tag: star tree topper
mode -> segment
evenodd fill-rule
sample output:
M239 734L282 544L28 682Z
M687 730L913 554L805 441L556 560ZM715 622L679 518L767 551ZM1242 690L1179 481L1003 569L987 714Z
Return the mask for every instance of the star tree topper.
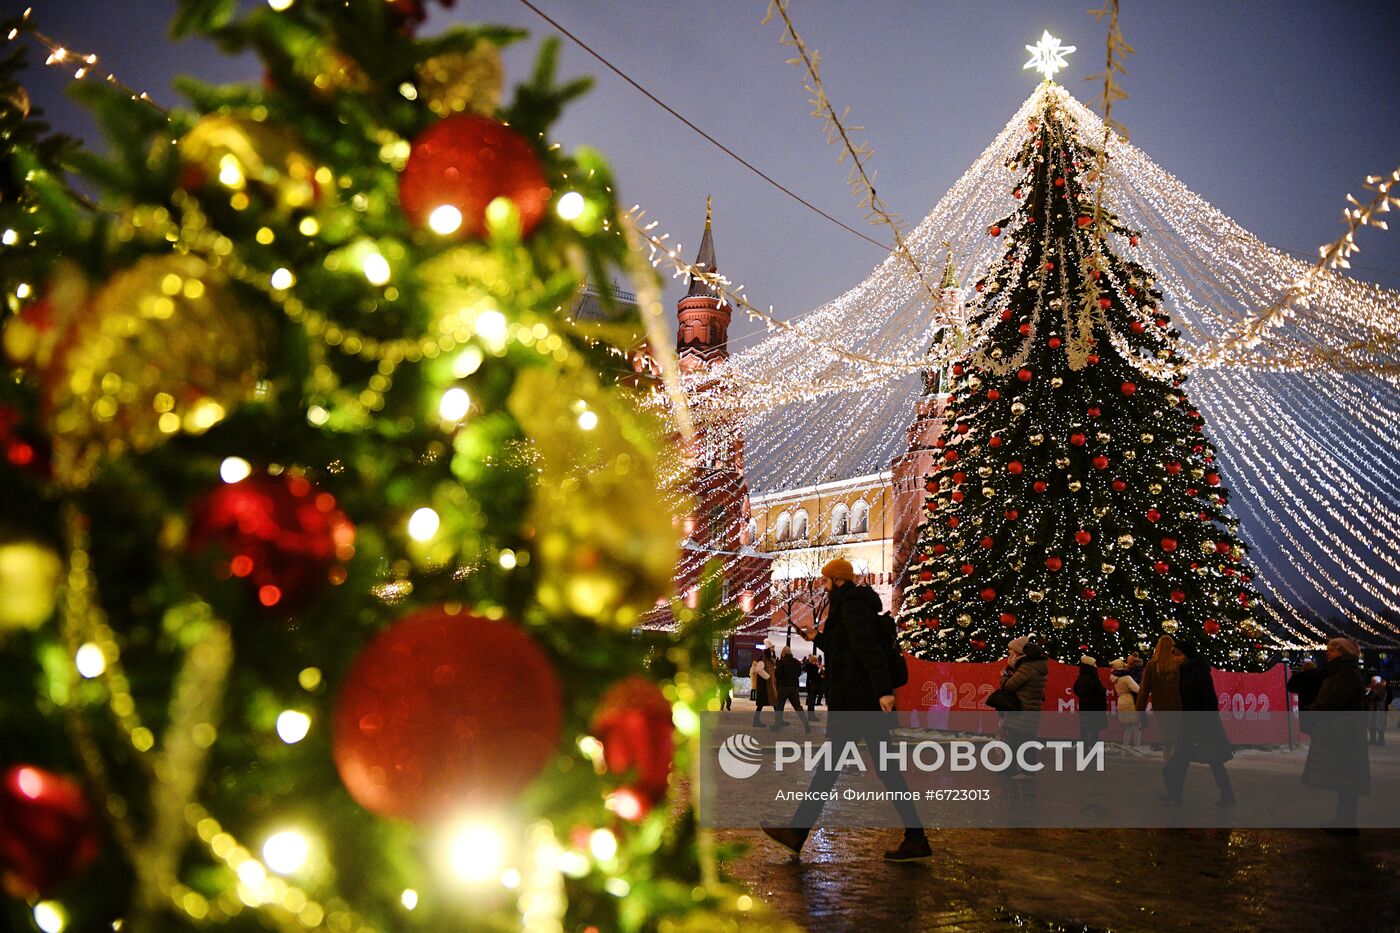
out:
M1059 39L1046 30L1036 45L1025 45L1026 50L1031 53L1031 58L1023 66L1023 70L1033 68L1042 73L1047 80L1052 80L1057 71L1068 66L1064 56L1075 51L1077 46L1062 46Z

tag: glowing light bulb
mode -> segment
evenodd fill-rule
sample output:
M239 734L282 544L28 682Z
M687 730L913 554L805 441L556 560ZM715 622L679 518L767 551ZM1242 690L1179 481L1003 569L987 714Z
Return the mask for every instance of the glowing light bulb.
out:
M466 378L478 370L484 359L482 351L474 346L467 346L452 362L452 372L455 378Z
M277 12L281 12L290 8L293 4L295 0L268 0L268 4L271 9Z
M406 889L401 893L400 901L405 909L411 911L415 909L419 901L418 893L413 889Z
M594 858L600 861L609 861L616 856L618 849L617 837L609 830L605 828L600 828L593 831L589 838L589 848Z
M66 914L60 905L52 901L41 901L34 907L32 912L35 924L44 933L61 933L66 927Z
M237 483L251 475L252 470L251 465L247 460L234 456L223 459L220 468L220 478L227 483Z
M91 679L100 676L105 670L105 657L101 648L93 642L87 642L80 646L75 655L75 665L82 678Z
M227 153L220 158L219 176L219 182L227 187L236 189L242 187L245 181L243 172L236 157Z
M6 229L0 237L0 242L4 245L15 245L18 241L18 237L17 232L13 229Z
M484 340L492 344L499 344L503 342L506 335L507 323L505 316L499 311L492 309L488 309L477 316L475 323L475 332Z
M295 281L295 277L291 271L284 267L281 267L274 271L270 278L270 283L273 288L279 290L285 290L291 288Z
M382 286L390 280L391 270L387 259L382 255L373 251L364 258L362 267L364 275L371 285Z
M559 217L566 221L573 221L582 215L586 202L582 195L577 192L569 191L561 196L556 205L556 211Z
M596 428L598 423L598 416L592 411L586 410L578 415L577 422L581 430L590 431Z
M275 872L285 875L294 873L304 868L310 853L310 842L304 834L295 830L284 830L274 834L265 841L262 851L264 862Z
M459 422L465 418L469 412L471 400L467 392L458 386L446 391L441 398L439 406L439 415L442 420L450 422Z
M287 744L296 744L307 736L311 723L311 719L307 714L291 709L280 712L276 722L276 730L280 738Z
M506 841L502 833L495 827L485 823L469 823L456 830L449 841L448 850L448 867L455 878L468 882L479 882L499 877L506 860Z
M441 235L448 235L457 231L461 226L463 218L461 212L457 207L450 205L441 205L434 209L428 217L428 226L432 231Z
M431 539L436 533L440 525L440 517L432 508L424 507L415 511L410 517L408 524L408 535L416 541L425 542Z

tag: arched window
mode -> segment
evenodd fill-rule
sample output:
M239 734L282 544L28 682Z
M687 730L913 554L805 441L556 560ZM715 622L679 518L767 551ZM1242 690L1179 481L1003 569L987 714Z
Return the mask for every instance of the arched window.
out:
M793 536L794 540L803 541L807 540L809 532L809 516L805 509L801 509L796 512L793 521Z
M862 500L856 503L850 511L850 534L864 534L869 532L869 504Z
M791 531L791 515L785 512L779 515L774 528L773 536L775 542L784 542L790 539Z
M837 503L832 510L831 521L832 533L836 536L843 536L849 533L849 508L843 503Z

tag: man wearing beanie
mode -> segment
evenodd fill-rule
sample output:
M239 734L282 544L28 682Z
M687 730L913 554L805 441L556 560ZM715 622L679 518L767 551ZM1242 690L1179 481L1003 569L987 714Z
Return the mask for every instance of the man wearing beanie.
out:
M826 657L826 691L829 711L828 738L837 749L849 742L863 742L872 760L879 762L879 743L892 741L889 720L871 714L893 712L895 706L889 661L880 640L895 635L880 629L881 600L870 586L856 584L852 563L839 557L824 565L819 583L830 595L826 621L802 632ZM913 802L907 799L908 788L901 773L894 769L879 769L879 777L888 790L897 792L895 805L906 831L900 846L885 853L886 860L907 861L932 857L931 849ZM764 832L797 854L823 809L823 795L834 787L840 775L839 768L815 772L806 798L796 811L790 827L763 826Z

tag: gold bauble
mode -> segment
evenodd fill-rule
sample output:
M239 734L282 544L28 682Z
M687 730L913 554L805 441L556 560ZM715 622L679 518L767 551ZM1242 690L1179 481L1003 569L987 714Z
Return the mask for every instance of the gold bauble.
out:
M1155 439L1153 434L1144 432L1140 437L1142 444L1151 444Z
M1059 469L1065 469L1070 465L1070 461L1068 457L1058 457L1054 462L1055 467Z
M1052 389L1057 389L1063 386L1063 378L1056 376L1051 379L1050 382Z
M1156 482L1149 484L1148 489L1151 495L1160 495L1163 490L1162 484Z
M1046 595L1041 591L1030 591L1028 594L1028 598L1034 603L1038 603L1042 602Z
M1191 475L1193 478L1198 480L1204 478L1204 470L1201 468L1195 468L1191 471Z
M1096 433L1096 439L1101 443L1108 443L1111 439L1111 435L1107 432L1101 431Z
M261 328L221 273L190 255L147 256L111 277L97 292L84 299L65 290L65 305L53 308L53 331L61 335L58 348L41 368L45 387L43 412L53 444L54 477L66 485L84 486L101 456L150 450L179 433L200 434L222 421L229 411L253 397L260 374L264 349Z
M57 552L50 546L31 539L0 540L0 631L36 628L53 615L64 565Z
M1018 416L1024 413L1026 409L1024 403L1017 401L1012 404L1011 409L1012 414Z
M1069 625L1070 621L1069 617L1065 616L1053 616L1051 620L1053 627L1059 629L1063 629Z
M994 348L990 354L991 358L1000 360L1003 356L1003 352L1001 348Z
M1070 492L1079 492L1082 488L1082 483L1078 480L1072 480L1066 485Z
M968 614L965 613L957 615L956 620L957 624L961 627L969 627L972 623L972 617Z
M466 111L486 115L492 114L499 106L504 77L503 67L497 47L490 41L481 38L468 53L448 52L424 60L416 67L418 96L425 101L432 112L440 116Z
M301 147L301 142L290 128L241 115L211 114L200 119L178 142L180 159L193 173L185 182L186 187L221 186L231 192L263 192L280 209L287 211L309 208L335 188L316 180L317 166Z
M1117 542L1119 546L1125 549L1129 549L1134 546L1135 540L1133 536L1125 533L1118 537Z
M996 492L994 488L989 486L982 487L982 495L986 498L991 498L995 496Z
M1106 575L1110 575L1114 573L1116 569L1116 565L1106 562L1101 563L1101 571Z
M991 476L993 472L992 468L989 466L983 466L978 468L978 475L983 478L986 478Z
M1209 540L1203 540L1200 544L1201 551L1206 554L1211 554L1215 552L1215 543Z
M1130 461L1135 460L1137 455L1135 449L1129 449L1123 452L1123 458Z
M949 591L949 600L954 603L961 601L962 597L962 590L955 588Z
M1161 628L1163 632L1174 635L1178 631L1179 625L1177 621L1170 619L1164 619L1161 624Z
M1044 440L1043 434L1034 434L1027 439L1032 446L1038 446L1042 444Z
M1148 597L1148 591L1144 588L1139 587L1134 590L1134 595L1137 600L1146 600Z

